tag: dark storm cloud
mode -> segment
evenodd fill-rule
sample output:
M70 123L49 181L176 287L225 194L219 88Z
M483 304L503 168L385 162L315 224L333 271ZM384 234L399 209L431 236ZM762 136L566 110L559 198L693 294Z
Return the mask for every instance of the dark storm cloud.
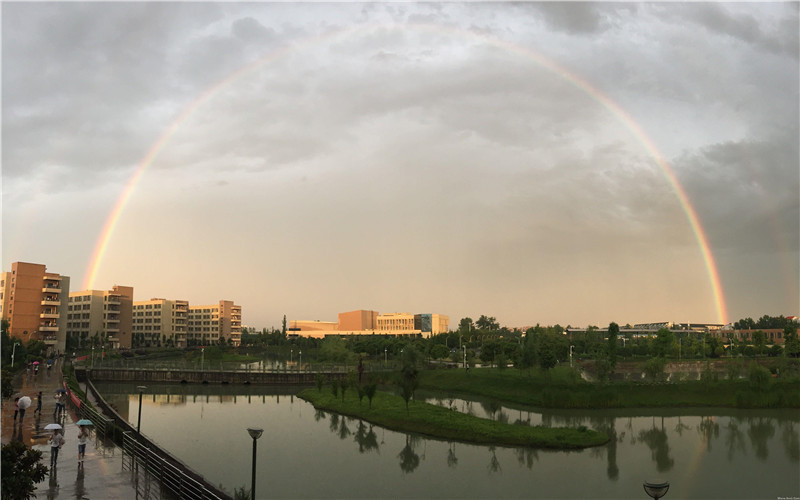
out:
M795 59L798 55L798 2L784 2L785 9L778 15L777 19L768 17L758 18L750 12L738 12L736 3L729 4L714 2L697 2L678 5L676 9L669 7L670 16L681 22L692 21L698 24L713 34L732 37L746 44L751 44L768 51L789 55Z
M798 208L798 190L800 186L800 151L797 140L798 128L794 127L782 135L760 140L747 140L714 144L675 160L675 167L706 228L713 246L719 250L732 249L782 252L787 251L796 253L800 243L800 212Z

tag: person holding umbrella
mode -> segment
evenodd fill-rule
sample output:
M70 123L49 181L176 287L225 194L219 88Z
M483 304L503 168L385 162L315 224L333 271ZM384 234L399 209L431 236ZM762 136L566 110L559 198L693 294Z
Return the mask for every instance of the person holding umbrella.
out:
M30 397L26 396L21 396L17 402L17 407L19 412L20 420L20 424L24 418L25 411L31 404ZM16 418L16 413L15 416Z
M80 431L78 435L78 458L79 466L82 467L85 455L85 451L88 438L88 433L85 425L79 425Z
M63 389L58 389L54 397L56 401L56 405L54 411L54 418L56 418L65 410L64 395L66 391Z
M51 444L51 467L54 467L57 463L58 453L65 440L61 432L61 426L57 424L50 424L44 428L48 430L52 429L54 432L52 436L49 440Z

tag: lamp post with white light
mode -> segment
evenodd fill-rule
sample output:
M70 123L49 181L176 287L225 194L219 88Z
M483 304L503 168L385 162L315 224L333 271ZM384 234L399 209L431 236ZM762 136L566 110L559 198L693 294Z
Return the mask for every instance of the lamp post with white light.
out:
M255 500L256 496L255 494L256 478L256 467L257 445L257 439L259 439L263 433L263 429L259 428L248 428L247 430L253 441L252 465L251 488L251 499Z
M302 371L302 350L300 350L299 353L299 358L298 371Z

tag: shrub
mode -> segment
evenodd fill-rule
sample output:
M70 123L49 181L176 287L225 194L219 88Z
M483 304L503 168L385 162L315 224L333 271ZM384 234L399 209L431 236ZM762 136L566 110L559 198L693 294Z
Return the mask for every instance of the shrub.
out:
M763 389L767 387L770 381L771 377L770 371L753 360L750 365L748 371L748 377L751 386L755 389Z

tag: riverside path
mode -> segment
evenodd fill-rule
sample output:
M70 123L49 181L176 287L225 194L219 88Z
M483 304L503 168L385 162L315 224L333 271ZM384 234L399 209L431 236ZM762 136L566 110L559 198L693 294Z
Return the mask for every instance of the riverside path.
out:
M79 429L75 423L79 417L72 412L70 404L60 418L54 417L55 403L54 394L62 385L61 369L62 357L49 369L43 368L35 375L32 369L27 373L23 371L15 377L13 384L15 391L14 396L30 396L32 403L25 413L24 419L14 419L15 406L13 398L3 401L0 419L0 439L4 445L13 440L21 441L29 447L43 452L42 463L50 469L44 480L36 485L36 498L59 499L145 499L151 496L137 482L140 476L123 469L123 451L109 441L96 436L92 431L86 450L83 466L79 467L77 437ZM65 442L59 454L56 467L49 467L51 455L48 440L52 433L43 429L50 423L58 423L64 427ZM42 412L34 414L37 404L37 393L42 391Z

